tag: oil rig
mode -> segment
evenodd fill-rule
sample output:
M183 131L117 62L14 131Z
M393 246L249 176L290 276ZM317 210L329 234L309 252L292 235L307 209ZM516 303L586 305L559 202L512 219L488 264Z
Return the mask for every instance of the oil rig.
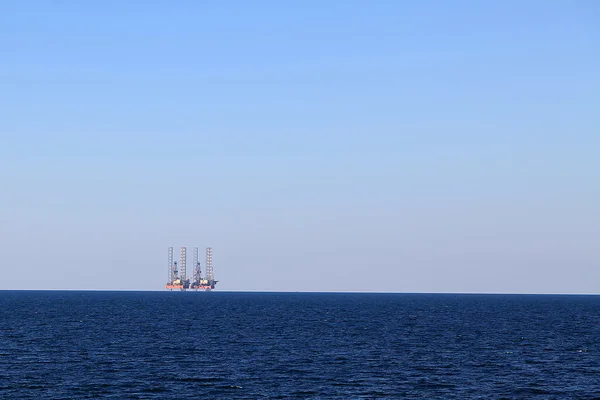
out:
M193 253L193 276L191 282L186 273L187 255L187 247L181 247L180 252L180 261L179 265L174 259L173 247L169 247L168 252L168 279L165 288L169 290L178 289L184 291L188 289L209 291L215 288L217 282L214 278L212 259L212 248L207 246L206 251L205 261L206 273L204 279L201 275L201 268L199 258L199 248L194 246Z

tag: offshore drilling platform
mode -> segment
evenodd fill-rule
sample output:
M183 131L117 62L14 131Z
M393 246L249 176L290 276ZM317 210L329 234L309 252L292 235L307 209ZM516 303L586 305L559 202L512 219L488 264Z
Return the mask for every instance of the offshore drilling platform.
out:
M191 283L186 273L187 255L187 247L181 247L180 252L180 261L179 266L174 259L173 247L169 247L168 252L168 280L165 287L170 290L177 289L184 291L188 289L209 291L215 288L217 282L214 278L212 259L212 248L206 248L205 264L206 268L206 274L203 279L201 275L201 268L199 258L199 250L197 246L193 250L193 275Z

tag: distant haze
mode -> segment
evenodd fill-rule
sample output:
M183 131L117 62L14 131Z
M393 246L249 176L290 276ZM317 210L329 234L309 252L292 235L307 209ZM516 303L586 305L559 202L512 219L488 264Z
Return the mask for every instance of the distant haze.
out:
M0 289L118 289L163 290L167 275L167 247L188 246L188 271L191 275L191 248L212 246L218 290L582 293L600 292L600 3L593 1L297 1L34 1L6 0L0 8Z

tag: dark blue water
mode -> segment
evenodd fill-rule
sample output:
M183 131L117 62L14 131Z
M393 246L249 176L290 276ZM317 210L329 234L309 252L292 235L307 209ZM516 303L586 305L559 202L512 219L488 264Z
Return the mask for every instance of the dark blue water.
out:
M0 292L0 398L15 399L38 398L67 399L78 398L153 399L218 398L256 399L261 398L457 398L522 398L600 398L600 296L341 294L90 292Z

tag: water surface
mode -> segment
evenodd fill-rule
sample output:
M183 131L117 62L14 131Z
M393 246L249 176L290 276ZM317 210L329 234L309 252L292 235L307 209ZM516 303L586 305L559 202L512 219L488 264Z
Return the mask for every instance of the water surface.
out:
M423 398L512 398L586 399L600 398L600 296L509 295L352 294L276 293L87 292L0 292L0 398L20 399L33 398L71 399L78 398L153 399L220 398L252 399L263 398Z

